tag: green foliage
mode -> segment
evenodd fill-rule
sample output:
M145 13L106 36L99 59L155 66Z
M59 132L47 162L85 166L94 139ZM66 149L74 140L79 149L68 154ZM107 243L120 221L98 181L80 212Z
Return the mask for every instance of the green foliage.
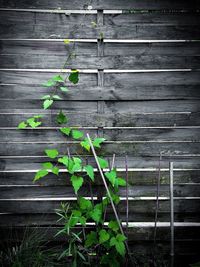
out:
M72 257L72 267L84 264L89 264L90 254L98 253L100 261L98 262L99 266L104 266L115 267L120 266L122 260L125 255L125 244L126 237L122 235L117 221L110 220L106 229L104 223L107 207L111 205L108 194L101 200L96 203L92 195L92 200L87 199L80 195L80 190L84 182L95 183L95 178L94 167L86 162L86 165L79 155L79 151L73 153L78 156L71 156L68 147L63 155L59 157L59 152L55 149L46 149L45 154L50 160L43 163L41 169L35 174L34 181L37 181L51 173L59 176L59 165L62 164L68 173L74 191L77 196L77 199L71 208L68 204L61 203L61 209L56 211L64 226L58 231L57 235L66 235L66 240L68 240L68 246L61 254L59 259ZM67 93L69 89L66 85L67 80L74 85L79 82L79 70L71 70L69 76L65 78L60 74L51 77L43 86L47 87L49 92L42 97L44 110L51 108L55 101L61 100L59 93ZM120 198L118 194L119 186L126 186L126 181L122 178L118 176L116 168L105 172L105 173L111 197L115 205L118 205ZM69 137L87 151L87 154L91 154L91 149L89 141L85 134L76 127L65 126L58 129L66 138ZM29 126L35 128L41 125L40 114L18 124L18 129L24 129ZM78 233L73 230L78 224L85 228L87 222L94 222L97 229L86 234L83 229ZM90 139L95 149L101 149L102 144L107 139L96 136ZM68 119L61 109L56 116L56 122L60 125L68 123ZM106 170L109 166L108 161L101 156L97 157L100 168ZM67 39L63 40L66 45L71 42ZM103 33L100 33L100 39L103 39ZM74 56L71 52L68 58ZM80 174L83 170L87 174ZM52 163L52 159L55 161Z
M125 255L125 247L124 242L126 239L126 237L125 236L121 234L117 234L117 236L116 237L112 237L110 240L110 246L114 246L116 250L120 255L124 257Z
M67 123L68 119L64 113L63 114L62 109L57 116L56 119L56 120L58 124L62 124Z
M56 158L58 155L59 154L57 150L55 149L46 149L45 152L48 157L52 159Z
M78 190L79 190L83 183L83 178L79 176L73 175L72 174L71 179L72 185L76 194L77 194Z
M88 165L84 167L84 170L86 170L87 174L91 179L93 182L94 180L94 168L90 165Z
M39 120L42 118L42 115L36 115L28 119L24 122L24 121L19 123L18 125L18 129L24 129L29 126L32 128L35 128L41 125L43 123Z
M108 168L108 161L102 158L98 157L98 161L100 166L102 169L107 168Z
M53 103L54 101L51 99L46 99L43 103L43 107L45 110L49 108Z
M68 78L71 83L76 84L79 82L79 71L77 70L72 70Z

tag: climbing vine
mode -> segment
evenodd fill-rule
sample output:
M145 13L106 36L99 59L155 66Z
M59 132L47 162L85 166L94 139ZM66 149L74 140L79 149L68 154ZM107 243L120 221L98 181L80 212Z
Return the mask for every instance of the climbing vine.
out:
M120 203L119 188L126 185L125 179L118 176L117 169L112 166L109 166L109 162L103 157L99 155L97 159L100 167L104 172L105 177L108 184L109 195L106 193L104 197L97 199L93 196L92 185L95 184L97 177L95 168L80 156L72 156L68 148L66 152L61 154L57 149L45 149L44 154L50 159L46 162L42 163L41 169L37 171L33 180L35 182L51 173L58 177L61 166L65 168L65 171L69 173L72 187L77 198L76 202L72 206L68 203L61 203L60 209L56 210L63 227L57 234L66 236L68 246L62 253L59 258L72 258L72 266L91 265L94 258L95 260L95 266L106 266L115 267L120 266L124 260L126 252L126 236L120 230L120 222L114 217L106 223L106 213L112 201L116 205ZM42 85L49 88L49 94L42 96L42 108L45 110L50 109L56 101L62 100L60 93L68 93L69 89L66 84L70 83L74 85L78 84L79 80L79 70L73 69L65 78L62 72L58 75L52 77ZM59 130L66 138L72 138L86 153L91 153L91 144L97 150L101 149L105 139L97 136L93 136L90 141L83 131L75 127L71 127L67 124L69 120L64 112L61 109L56 116L56 123L60 125ZM28 127L35 128L41 126L43 117L42 115L37 115L19 123L18 128L23 129ZM84 185L89 186L91 190L91 196L87 198L81 195L80 191ZM73 51L68 57L64 65L66 67L68 60L75 55ZM64 40L65 45L69 44L70 40ZM88 224L92 226L92 230L88 228Z

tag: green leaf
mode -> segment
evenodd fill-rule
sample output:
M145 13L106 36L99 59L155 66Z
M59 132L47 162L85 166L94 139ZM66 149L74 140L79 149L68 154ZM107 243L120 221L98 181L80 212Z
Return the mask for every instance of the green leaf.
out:
M108 228L112 229L115 233L116 232L119 230L119 225L117 221L110 221L108 225Z
M52 76L52 80L56 82L64 82L64 80L62 76L61 75L57 75L53 77Z
M82 160L81 159L77 157L73 157L73 160L75 164L81 164L82 162Z
M18 125L18 129L24 129L28 126L27 125L24 121L22 123L21 121Z
M104 138L95 138L92 143L93 143L93 146L97 148L100 148L100 144L104 142L106 139Z
M49 108L53 103L53 100L52 99L48 99L43 102L43 107L45 110Z
M45 95L44 96L43 95L41 99L43 100L52 98L51 97L50 95Z
M71 179L72 185L73 187L76 194L77 194L78 191L81 187L83 183L83 178L79 176L72 175L70 181Z
M62 100L62 98L58 95L53 95L52 98L56 100Z
M87 175L92 179L90 180L94 181L94 168L90 165L86 165L84 168L85 171L86 169Z
M61 91L66 92L70 91L69 90L68 88L64 86L61 86L59 87Z
M117 242L115 245L115 247L119 254L123 257L125 256L125 246L123 242Z
M122 178L117 178L117 184L120 186L126 186L126 181Z
M93 245L97 244L98 243L97 234L96 232L92 231L90 233L86 235L85 247L87 248L92 246Z
M85 217L83 216L82 215L79 219L79 221L81 224L81 225L85 226L86 225L86 221L87 221Z
M57 116L56 119L56 120L58 124L63 124L67 122L68 120L64 113L63 114L62 109Z
M99 236L99 243L101 244L109 240L110 236L108 232L104 229L102 229L101 231L100 229Z
M102 204L96 204L94 207L94 208L90 213L91 218L96 222L97 222L97 223L101 220L103 211L102 208Z
M55 166L52 168L52 173L56 175L60 174L59 173L59 168Z
M116 238L119 242L123 242L127 239L125 235L121 234L118 234L116 237Z
M89 200L83 197L80 197L79 200L79 205L81 210L91 210L92 208L92 202Z
M36 118L32 117L32 118L27 119L27 123L28 123L30 127L35 128L42 124L43 123L39 121L38 122Z
M61 163L67 167L68 167L69 162L69 158L66 156L63 157L58 159L58 162Z
M46 153L48 157L53 159L57 157L59 153L58 152L56 149L52 149L48 150L49 149L45 150L45 154Z
M119 204L120 200L120 197L116 194L111 191L110 190L110 194L111 196L113 201L116 205Z
M59 130L64 134L68 136L70 135L71 129L72 128L66 127L62 128Z
M88 151L90 151L90 146L89 142L87 138L86 138L82 141L81 141L80 145Z
M76 130L72 130L72 135L74 139L79 139L83 137L83 133L80 131Z
M55 85L55 82L54 81L50 79L51 80L49 80L41 85L43 85L43 86L47 87L51 87Z
M109 167L108 166L108 161L102 158L98 157L97 156L99 164L102 169Z
M70 42L70 40L68 39L64 39L64 43L67 44L71 43Z
M48 171L43 169L44 170L39 170L36 174L33 181L35 182L36 181L45 176L49 173Z
M119 233L116 237L112 237L110 241L110 246L115 246L116 249L119 254L124 257L125 255L125 247L124 242L126 239L126 237L124 235L120 234Z
M79 79L79 74L78 70L72 70L68 78L71 83L76 84L78 83Z
M48 169L52 169L53 168L53 164L50 162L46 162L42 164L43 168Z
M117 176L117 174L115 170L113 170L109 172L104 173L106 174L105 175L112 185L114 187Z

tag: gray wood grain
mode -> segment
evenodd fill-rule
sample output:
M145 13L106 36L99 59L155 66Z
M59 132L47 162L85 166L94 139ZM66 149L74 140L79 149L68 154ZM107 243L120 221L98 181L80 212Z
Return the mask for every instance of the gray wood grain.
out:
M140 85L136 86L127 83L122 86L80 86L78 85L74 87L68 86L69 91L66 93L58 90L60 96L63 100L70 101L81 100L100 101L102 100L107 101L114 100L118 101L129 100L135 101L136 100L173 100L177 99L181 100L185 99L200 99L200 94L199 85L158 85ZM0 84L0 100L29 100L31 99L36 100L40 100L44 95L48 95L51 90L50 89L41 85L27 85L19 84L21 85L11 84Z
M200 142L200 126L198 129L192 128L154 128L140 129L136 128L128 129L119 128L110 130L111 129L102 129L102 133L107 141L146 141L157 141L161 142L172 141L186 142L187 141ZM22 142L26 139L26 142L35 142L39 141L44 142L60 142L60 141L64 142L68 140L74 140L70 137L65 137L59 130L55 129L43 129L41 130L38 128L34 130L32 129L19 130L17 129L0 129L0 142ZM85 130L80 129L84 134L89 133L91 137L97 136L97 130L83 129Z
M113 0L105 0L100 2L96 0L92 2L93 9L149 9L190 9L194 9L199 7L199 2L195 0L189 2L185 0L179 0L175 1L171 0L158 1L154 0L150 1L146 0L140 1L124 0L123 3L119 0L115 0L114 5L113 4ZM36 2L32 0L22 0L19 2L12 0L1 0L0 5L1 7L24 8L53 8L57 9L59 7L66 9L83 9L86 4L85 0L77 0L73 1L73 8L71 3L63 0L58 0L55 2L51 2L44 0L40 2Z
M86 55L87 56L78 56L74 59L69 60L66 67L73 69L79 69L83 68L87 69L134 69L138 70L149 69L182 69L186 68L191 69L200 69L200 56L175 56L177 55L169 56L162 55L144 56L143 55L139 56L132 55L126 56L114 56L94 57ZM0 67L3 68L40 69L58 69L64 65L67 57L51 55L46 56L44 55L33 55L29 54L25 55L20 54L18 55L1 55L0 58L1 62Z

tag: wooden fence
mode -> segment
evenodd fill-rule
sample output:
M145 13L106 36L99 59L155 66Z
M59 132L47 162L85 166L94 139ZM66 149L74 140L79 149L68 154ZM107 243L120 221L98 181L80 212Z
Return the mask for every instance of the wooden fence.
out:
M68 1L64 0L49 1L45 0L31 1L0 0L0 151L0 226L5 229L8 225L20 228L28 224L32 226L40 224L41 228L53 225L51 230L54 234L59 226L53 210L63 201L75 197L68 181L68 174L62 171L58 179L51 174L36 185L32 181L35 172L40 168L40 163L46 160L44 153L44 148L58 148L61 153L66 150L66 139L56 131L56 126L53 122L58 109L62 108L70 120L70 125L81 127L87 132L108 138L102 151L109 157L116 152L116 164L120 171L121 175L125 174L125 155L128 154L129 178L129 219L133 227L129 227L129 238L133 251L147 250L152 246L156 203L156 190L159 160L161 155L161 182L158 219L157 240L161 248L168 253L169 243L169 160L174 161L175 173L175 223L176 255L193 260L198 256L200 241L200 185L199 181L200 169L200 121L199 117L200 107L200 28L199 1L147 0L95 0L87 5L85 0ZM55 73L59 73L74 42L66 46L63 42L64 38L75 40L75 49L76 57L71 59L67 67L80 69L80 83L76 86L69 86L70 90L67 95L63 94L63 100L55 104L51 113L41 109L41 96L49 91L40 85ZM45 125L37 129L16 130L19 122L38 113L44 113ZM119 208L121 219L125 220L125 201L121 201ZM103 188L99 180L95 188L95 195ZM77 149L76 144L70 143L71 154ZM83 191L87 197L90 193L87 187ZM123 189L120 196L125 197Z

